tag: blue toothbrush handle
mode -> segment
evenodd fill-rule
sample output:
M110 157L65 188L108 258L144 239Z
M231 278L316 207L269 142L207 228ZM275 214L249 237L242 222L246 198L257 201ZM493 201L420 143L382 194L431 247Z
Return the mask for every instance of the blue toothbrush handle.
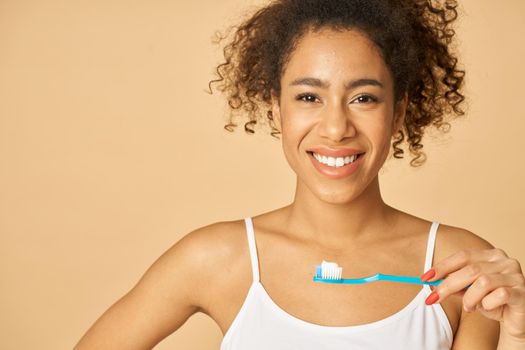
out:
M423 284L435 286L440 284L443 280L441 279L431 282L425 282L421 281L419 277L409 276L388 275L384 274L379 274L378 279L379 280L392 281L405 283L418 284Z
M375 276L378 276L377 280L383 280L400 282L416 284L423 284L435 286L439 285L443 280L444 279L440 279L432 282L425 282L421 281L419 277L407 276L388 275L384 274L379 274ZM463 289L468 289L471 285L472 284L470 284Z

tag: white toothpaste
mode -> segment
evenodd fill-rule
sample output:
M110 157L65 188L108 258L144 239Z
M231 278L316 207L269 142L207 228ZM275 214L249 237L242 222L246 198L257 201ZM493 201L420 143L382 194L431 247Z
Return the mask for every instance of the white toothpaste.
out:
M321 264L322 278L327 279L341 279L342 277L342 267L339 267L338 263L332 262L328 262L323 260Z

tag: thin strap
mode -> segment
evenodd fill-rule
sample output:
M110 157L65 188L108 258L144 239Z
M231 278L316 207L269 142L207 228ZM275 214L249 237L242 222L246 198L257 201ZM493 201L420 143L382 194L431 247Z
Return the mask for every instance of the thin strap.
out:
M427 245L425 264L423 273L424 272L428 271L432 265L433 254L434 250L436 235L439 224L439 222L433 222L430 229Z
M255 282L259 281L259 275L258 260L256 247L255 236L253 227L253 223L251 217L246 217L245 220L247 234L250 256L252 269L253 281Z

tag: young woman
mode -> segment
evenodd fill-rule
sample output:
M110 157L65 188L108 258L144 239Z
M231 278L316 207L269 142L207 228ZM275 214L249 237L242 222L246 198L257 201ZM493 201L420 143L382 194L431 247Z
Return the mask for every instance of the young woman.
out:
M424 163L421 140L427 127L447 127L445 117L461 115L463 72L457 68L457 59L449 49L454 33L450 26L456 17L455 0L439 4L423 0L277 0L263 8L237 28L233 40L224 48L226 62L218 67L220 90L226 93L231 108L248 116L247 131L258 122L270 124L274 135L281 134L285 157L297 176L295 199L288 206L243 220L215 223L187 234L152 265L136 286L100 317L75 347L79 349L149 349L180 327L193 314L200 311L212 317L225 335L220 349L476 349L525 349L525 281L519 262L467 230L428 221L393 208L382 200L377 175L392 149L395 158L403 158L402 142L407 141L413 166ZM382 281L354 286L312 282L313 269L323 260L336 262L343 267L344 277L363 277L379 273L421 277L428 281L444 280L436 287ZM231 119L228 129L235 125Z

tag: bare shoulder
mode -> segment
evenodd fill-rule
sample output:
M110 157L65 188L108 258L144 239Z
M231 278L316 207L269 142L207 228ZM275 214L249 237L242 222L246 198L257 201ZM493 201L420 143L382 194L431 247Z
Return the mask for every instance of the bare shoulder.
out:
M239 239L239 228L242 223L241 219L236 221L225 221L217 222L195 229L184 236L167 251L183 251L189 260L194 263L205 266L210 264L215 265L225 259L228 259L235 255L236 250Z
M495 247L492 244L480 236L469 230L451 225L440 224L438 230L436 241L436 261L449 256L459 251L464 250L491 249Z
M436 237L433 262L436 262L462 250L487 249L495 248L492 244L479 235L467 229L451 225L440 223L437 230ZM404 212L400 212L401 222L405 230L412 232L416 232L420 234L424 233L425 240L428 230L432 222L417 216Z
M179 263L184 259L184 264L193 276L193 298L192 303L201 311L207 313L213 300L210 290L217 290L210 286L218 287L226 276L232 277L232 271L242 257L242 252L246 251L246 237L241 233L245 230L243 220L216 222L199 228L189 233L183 237L166 252L168 261L173 260L172 263Z
M207 315L214 320L224 334L238 311L244 299L252 281L252 276L246 230L244 220L218 222L199 229L190 233L179 241L180 248L192 257L187 258L188 264L194 267L199 280L193 282L193 288L192 303L197 306L199 311Z

